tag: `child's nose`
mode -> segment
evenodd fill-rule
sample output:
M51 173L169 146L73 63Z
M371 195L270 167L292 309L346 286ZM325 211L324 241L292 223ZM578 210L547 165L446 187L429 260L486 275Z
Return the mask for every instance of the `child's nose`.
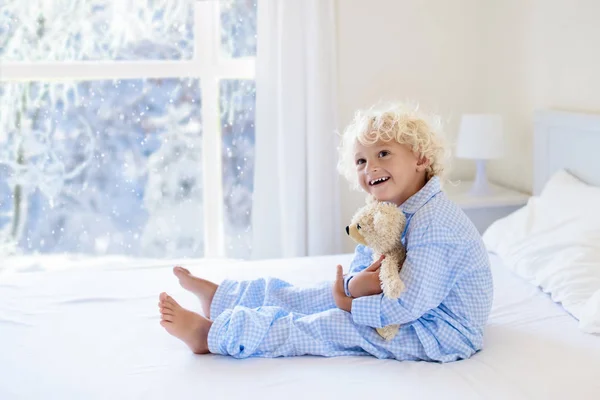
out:
M372 163L368 165L366 171L370 173L377 172L379 168L377 164L376 163Z

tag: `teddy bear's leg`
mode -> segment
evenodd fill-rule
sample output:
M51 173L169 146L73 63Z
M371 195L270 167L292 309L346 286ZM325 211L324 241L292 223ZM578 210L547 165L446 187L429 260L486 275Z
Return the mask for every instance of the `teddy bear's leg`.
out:
M382 289L385 296L396 300L404 290L405 286L399 275L399 261L397 257L389 256L382 261L380 272L380 279L382 283Z
M376 328L377 331L380 336L387 341L392 340L396 335L399 329L399 325L390 325L380 328Z

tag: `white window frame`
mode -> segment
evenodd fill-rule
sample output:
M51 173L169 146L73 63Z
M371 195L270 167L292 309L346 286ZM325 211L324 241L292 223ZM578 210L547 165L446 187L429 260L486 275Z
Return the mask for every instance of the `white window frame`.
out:
M194 2L194 52L191 60L171 61L93 61L71 62L3 62L0 66L0 82L19 81L52 81L136 79L167 78L196 78L200 80L201 100L201 113L203 124L203 164L204 256L212 258L225 257L224 235L224 201L223 197L221 131L219 105L219 80L224 79L255 79L255 57L235 58L221 57L220 18L220 3L211 1Z

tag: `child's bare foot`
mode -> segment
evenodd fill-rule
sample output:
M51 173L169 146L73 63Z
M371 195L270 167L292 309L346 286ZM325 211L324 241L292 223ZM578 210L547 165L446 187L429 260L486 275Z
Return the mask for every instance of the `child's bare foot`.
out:
M192 275L189 270L179 266L175 266L173 270L174 274L178 277L181 286L185 289L195 294L199 299L205 316L210 319L210 307L215 293L218 287L215 283L209 281Z
M196 354L205 354L209 352L207 339L209 330L212 324L212 322L198 314L185 309L178 304L174 299L163 292L159 297L159 307L161 315L161 320L160 324L172 335L180 339Z

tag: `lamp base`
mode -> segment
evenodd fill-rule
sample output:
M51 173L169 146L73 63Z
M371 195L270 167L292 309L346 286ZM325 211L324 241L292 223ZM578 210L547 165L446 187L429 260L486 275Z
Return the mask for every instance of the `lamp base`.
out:
M493 189L490 185L487 179L486 172L486 160L476 160L476 176L473 185L469 191L469 195L476 196L487 196L493 194Z

